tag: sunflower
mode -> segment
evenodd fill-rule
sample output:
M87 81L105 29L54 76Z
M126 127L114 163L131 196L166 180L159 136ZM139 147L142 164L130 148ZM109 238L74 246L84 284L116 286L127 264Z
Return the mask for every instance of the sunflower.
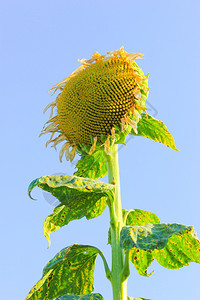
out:
M95 52L90 60L84 59L80 60L81 66L77 69L68 77L59 83L53 86L51 90L60 91L55 101L46 106L44 113L47 109L51 108L50 118L45 125L41 133L51 133L51 137L46 144L53 143L52 147L56 148L59 143L64 142L59 155L61 161L65 152L66 159L72 161L76 151L81 151L83 145L89 147L89 154L93 153L97 144L103 146L106 152L109 152L110 138L114 144L116 131L124 131L129 124L137 135L137 124L141 117L141 112L145 110L145 101L148 95L148 74L146 77L135 62L136 58L143 58L141 53L127 53L122 46L119 50L108 52L105 56ZM54 108L58 109L53 117Z

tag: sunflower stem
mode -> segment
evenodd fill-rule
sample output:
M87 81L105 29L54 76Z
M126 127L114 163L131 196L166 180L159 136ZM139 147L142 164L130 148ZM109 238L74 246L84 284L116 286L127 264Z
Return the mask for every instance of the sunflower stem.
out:
M106 159L108 168L108 175L109 183L115 184L115 197L113 202L109 204L110 214L111 236L112 257L112 261L111 280L113 292L113 300L127 300L127 281L129 274L129 263L125 257L123 249L121 249L120 244L120 233L123 226L122 210L121 205L120 182L119 172L118 153L118 145L114 144L111 148L110 155L104 154Z

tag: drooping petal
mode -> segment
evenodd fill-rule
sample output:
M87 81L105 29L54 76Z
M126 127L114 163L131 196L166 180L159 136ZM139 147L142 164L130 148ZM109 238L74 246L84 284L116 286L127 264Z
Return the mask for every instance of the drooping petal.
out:
M62 147L59 153L59 158L61 163L62 162L62 158L64 154L64 152L68 149L69 150L70 143L68 142L66 142Z
M110 155L111 154L110 147L110 137L108 136L106 140L104 145L104 149L106 153L106 154Z
M94 140L92 147L90 148L89 155L91 155L95 150L96 145L97 141L97 137L95 137Z
M87 145L91 145L89 153L92 154L101 142L101 136L105 136L106 141L103 145L106 153L110 153L110 148L115 142L115 129L124 131L130 124L135 132L137 132L137 124L140 118L141 111L145 111L145 100L148 94L147 76L144 75L142 71L134 61L138 58L143 58L141 53L127 53L122 46L119 50L109 51L106 55L102 55L97 52L94 53L90 59L80 59L81 66L79 67L66 78L57 84L53 86L51 90L55 92L59 90L60 92L57 96L56 100L49 104L44 111L51 107L51 114L41 134L47 133L51 133L50 139L46 144L52 143L54 148L61 142L66 142L61 149L59 157L61 161L65 152L66 159L72 161L76 151L76 146ZM56 114L53 118L53 112L55 107L57 108ZM90 136L95 137L92 145ZM53 139L55 133L60 135ZM68 150L72 147L71 151Z
M70 158L70 162L72 163L73 159L74 159L77 146L74 146L72 150L71 150L69 154Z

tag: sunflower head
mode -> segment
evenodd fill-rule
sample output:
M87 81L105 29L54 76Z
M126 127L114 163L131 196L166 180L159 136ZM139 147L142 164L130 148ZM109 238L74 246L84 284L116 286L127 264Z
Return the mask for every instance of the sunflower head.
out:
M117 132L122 131L122 133L129 124L137 134L137 124L140 118L141 111L145 111L145 101L148 95L148 76L144 76L142 71L135 62L135 58L142 58L142 54L138 53L128 53L122 49L106 53L108 55L101 55L95 52L89 60L84 59L80 60L81 66L77 69L68 77L59 83L53 86L51 90L60 91L55 101L51 103L45 108L44 112L51 107L51 113L50 118L43 129L42 134L47 133L51 133L50 139L47 144L52 143L54 148L61 142L65 142L60 151L60 161L65 152L66 159L72 161L77 150L81 152L81 149L89 149L89 154L95 151L95 146L104 144L105 151L109 153L109 147L110 141L117 142L115 138ZM54 108L58 108L54 117L53 112ZM53 138L56 133L60 134ZM69 152L70 147L73 149Z

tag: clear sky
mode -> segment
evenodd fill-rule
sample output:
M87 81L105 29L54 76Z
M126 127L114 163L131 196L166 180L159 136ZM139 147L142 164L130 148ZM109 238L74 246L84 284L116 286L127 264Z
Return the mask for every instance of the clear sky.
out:
M52 148L45 148L46 137L37 138L49 115L42 115L43 108L54 99L47 91L56 83L66 77L79 65L76 59L89 58L95 50L102 54L119 48L123 45L128 52L144 52L144 60L137 61L145 74L150 73L149 81L150 91L148 101L155 109L148 112L153 114L157 112L156 118L163 120L174 137L180 152L174 151L162 145L140 137L133 138L120 151L121 188L123 207L127 209L138 208L154 212L159 216L162 222L175 222L194 226L200 237L200 224L199 213L200 209L199 172L200 165L199 150L200 143L199 130L199 120L200 108L199 99L200 1L171 0L165 1L103 0L99 1L37 0L7 0L0 3L0 52L1 88L0 92L1 104L1 192L1 216L0 220L1 236L1 269L0 273L1 289L0 298L6 300L23 300L33 285L41 278L43 266L61 249L74 243L95 245L102 250L110 263L110 246L106 245L109 225L107 208L102 216L90 221L82 220L74 221L51 235L52 246L47 250L48 243L42 232L43 220L51 213L54 208L49 199L41 190L35 189L32 194L39 201L31 201L27 195L28 184L34 179L41 176L60 173L71 175L74 171L74 165L59 162L58 153ZM191 300L200 298L200 265L193 263L188 266L176 271L165 269L155 262L150 266L149 271L154 270L154 274L149 278L139 276L132 265L128 286L128 296L144 297L156 300ZM106 300L112 299L111 286L105 278L102 261L98 257L95 272L95 291L101 293Z

